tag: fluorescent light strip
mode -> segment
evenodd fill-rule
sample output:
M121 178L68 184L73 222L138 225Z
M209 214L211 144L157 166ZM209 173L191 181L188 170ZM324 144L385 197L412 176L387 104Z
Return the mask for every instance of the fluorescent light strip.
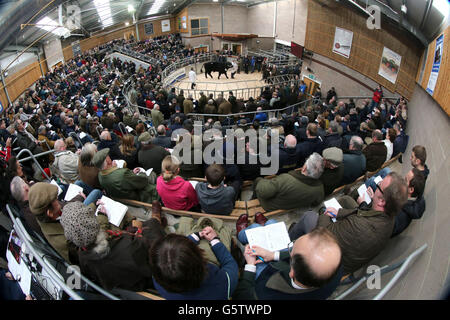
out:
M147 15L150 15L158 13L160 9L165 2L165 0L156 0L153 4L149 11Z
M49 31L59 36L66 36L70 35L70 31L67 28L63 27L59 27L55 29L54 27L59 26L59 24L55 21L48 17L45 17L41 19L36 23L36 26L47 31Z
M113 24L113 21L111 13L110 2L109 0L94 0L93 2L102 23L103 27L107 27Z

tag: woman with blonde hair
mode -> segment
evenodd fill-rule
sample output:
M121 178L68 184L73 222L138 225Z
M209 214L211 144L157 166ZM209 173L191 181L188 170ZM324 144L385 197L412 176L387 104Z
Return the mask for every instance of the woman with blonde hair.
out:
M182 210L199 211L198 205L199 203L196 192L191 183L178 175L180 170L180 162L176 157L168 155L162 160L162 169L161 174L157 179L156 189L162 200L165 207L177 210Z
M123 156L122 158L126 161L127 167L131 170L132 170L137 167L138 167L137 154L138 150L136 148L134 144L134 136L130 134L128 134L122 137L122 143L119 148Z

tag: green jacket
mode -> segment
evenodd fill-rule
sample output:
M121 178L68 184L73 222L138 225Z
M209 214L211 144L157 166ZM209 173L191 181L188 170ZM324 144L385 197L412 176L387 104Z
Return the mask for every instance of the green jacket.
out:
M128 115L124 115L123 119L123 123L127 126L129 126L134 129L135 129L138 123L138 119L133 117L133 116Z
M255 181L256 186L255 188L256 194L263 208L267 211L272 211L280 209L287 210L299 208L305 208L318 205L324 200L324 191L322 181L305 176L300 172L292 170L288 173L282 174L272 179L257 178Z
M193 233L202 231L205 226L209 225L215 230L222 243L224 244L228 251L231 251L231 242L232 232L231 228L225 225L224 224L223 220L211 217L211 218L202 217L194 223L194 218L184 217L180 217L179 224L176 233L181 234L187 236ZM198 245L204 252L205 256L208 261L220 266L220 264L211 248L208 241L202 238Z
M164 117L161 111L154 109L152 109L151 114L152 122L154 127L156 128L164 121Z
M98 175L100 185L105 189L107 196L113 198L119 198L135 200L150 203L154 200L158 200L159 198L156 190L155 177L153 174L148 177L143 172L138 175L134 174L130 169L113 167L113 168L100 171Z
M338 200L343 208L339 209L336 221L334 224L327 215L320 215L317 226L325 227L331 231L337 238L343 254L342 258L344 274L352 273L362 267L375 257L386 245L389 240L393 230L395 219L382 212L371 209L367 210L358 209L358 205L350 196L343 196Z

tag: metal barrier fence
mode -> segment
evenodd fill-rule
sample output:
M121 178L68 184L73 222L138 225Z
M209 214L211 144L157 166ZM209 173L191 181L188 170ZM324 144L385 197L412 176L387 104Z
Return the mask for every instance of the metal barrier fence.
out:
M45 281L40 283L47 291L49 287L44 287L50 285L50 281L53 285L53 289L59 292L51 292L53 299L60 300L62 295L62 290L71 298L75 300L85 300L82 296L71 287L66 284L64 278L61 274L50 261L48 258L52 258L63 263L64 267L72 272L72 274L78 277L78 279L103 296L112 300L120 300L119 298L108 292L81 274L76 268L72 268L66 261L61 261L61 259L54 249L47 245L43 239L33 239L26 229L23 225L18 213L14 213L15 210L7 203L6 208L13 224L13 229L16 233L26 248L26 254L21 254L21 258L33 260L40 268L29 269L29 271L36 280L39 280L37 273L44 274L43 272L45 269Z
M268 83L261 84L261 82L257 80L248 80L238 81L231 83L209 82L196 82L197 85L195 89L190 89L190 87L173 87L178 95L182 89L186 97L191 94L194 99L200 99L200 92L202 92L208 97L211 93L214 99L218 97L219 94L228 99L230 91L238 99L248 100L250 97L255 98L259 97L265 88L273 89L278 86L281 87L294 85L298 85L299 81L295 79L295 75L280 75L278 76L270 77L265 80ZM200 88L197 87L206 87L206 89ZM235 86L243 86L241 87L233 87ZM204 83L204 86L200 85Z

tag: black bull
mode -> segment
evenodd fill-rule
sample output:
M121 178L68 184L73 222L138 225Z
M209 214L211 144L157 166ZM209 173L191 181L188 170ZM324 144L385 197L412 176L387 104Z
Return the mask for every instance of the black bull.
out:
M206 79L208 75L212 78L211 72L219 72L218 80L219 79L220 79L221 74L225 74L226 78L228 79L227 73L227 69L232 68L232 64L229 62L208 62L203 64L201 71L199 72L203 72L203 67L205 70L205 77Z

